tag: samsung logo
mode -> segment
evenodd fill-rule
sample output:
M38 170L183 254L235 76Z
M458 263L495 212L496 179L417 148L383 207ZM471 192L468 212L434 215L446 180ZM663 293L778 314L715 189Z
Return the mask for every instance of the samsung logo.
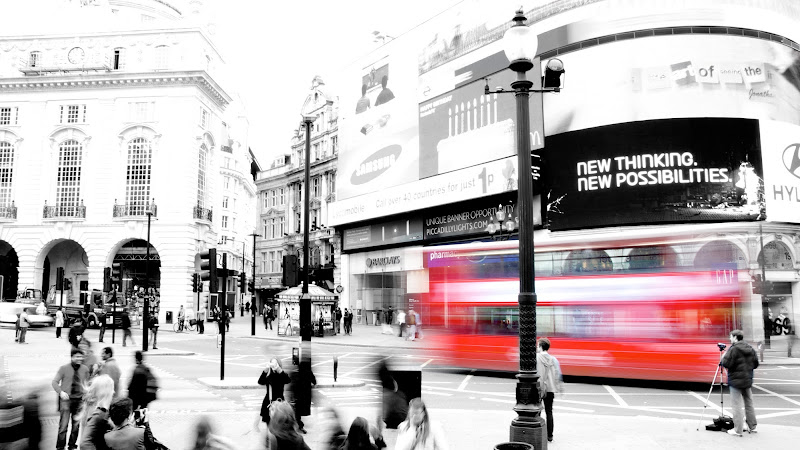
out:
M392 264L400 264L400 256L389 256L391 257L371 258L366 258L366 265L368 269L374 266L384 266Z
M364 160L353 173L351 177L351 184L358 185L366 183L376 178L393 166L401 153L402 149L400 145L394 144L379 150Z

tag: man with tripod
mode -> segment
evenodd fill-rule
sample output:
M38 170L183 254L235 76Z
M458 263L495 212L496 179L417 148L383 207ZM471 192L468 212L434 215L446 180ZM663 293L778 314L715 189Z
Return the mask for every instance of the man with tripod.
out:
M733 330L730 334L731 345L723 357L720 364L728 370L728 383L732 402L734 429L726 431L730 434L741 437L744 430L742 419L742 410L743 408L749 433L756 433L756 416L753 405L751 388L753 379L753 371L759 364L757 353L751 346L743 341L744 337L742 330Z

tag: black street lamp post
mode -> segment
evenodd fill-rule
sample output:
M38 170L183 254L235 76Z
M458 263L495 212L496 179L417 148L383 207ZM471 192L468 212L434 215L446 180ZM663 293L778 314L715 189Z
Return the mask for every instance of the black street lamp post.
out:
M510 441L533 444L536 449L545 448L544 420L541 416L541 408L537 385L539 378L536 366L536 303L534 261L534 198L530 133L529 93L558 92L561 87L561 76L564 72L561 60L553 59L548 62L542 88L533 90L534 82L527 79L526 73L535 67L539 67L535 58L538 43L535 32L527 26L523 11L518 10L513 20L515 24L503 36L504 51L510 63L509 68L517 73L516 80L511 83L512 91L506 91L500 88L493 93L486 84L485 94L513 92L516 98L516 141L518 160L518 173L519 267L520 291L518 295L519 313L519 341L520 369L517 375L516 403L513 409L519 416L511 421ZM537 121L543 120L540 114ZM508 224L509 229L514 225Z
M256 243L256 238L262 236L254 231L254 232L249 235L253 237L253 248L252 271L252 276L251 281L253 288L251 294L251 336L255 336L255 314L258 309L256 306L255 279Z
M150 241L151 219L154 213L155 204L153 200L152 204L148 203L146 207L147 223L147 233L145 269L144 292L143 330L142 347L142 352L147 352L149 347L148 342L148 334L150 322L149 280L150 252Z
M310 384L305 381L310 378L309 373L311 369L311 337L312 333L311 302L309 291L309 255L310 175L311 127L317 116L303 114L303 120L305 131L305 149L304 188L303 199L304 203L303 224L303 273L302 296L300 302L300 313L301 355L299 368L301 384L301 395L298 399L297 407L302 416L311 406L306 404L310 399ZM309 392L305 392L307 387Z

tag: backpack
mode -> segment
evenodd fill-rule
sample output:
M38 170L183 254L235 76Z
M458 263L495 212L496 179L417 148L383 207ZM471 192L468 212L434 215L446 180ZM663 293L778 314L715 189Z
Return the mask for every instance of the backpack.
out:
M146 395L148 402L153 401L157 399L157 392L159 388L158 380L152 372L149 367L145 367L147 380L146 387Z

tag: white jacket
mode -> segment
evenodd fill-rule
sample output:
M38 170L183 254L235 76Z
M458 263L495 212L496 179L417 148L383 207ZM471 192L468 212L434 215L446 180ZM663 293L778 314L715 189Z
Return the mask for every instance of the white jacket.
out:
M443 429L435 422L429 420L430 430L428 438L425 442L414 444L416 435L416 427L410 426L406 420L397 427L398 434L395 446L395 450L448 450L449 448L446 441Z

